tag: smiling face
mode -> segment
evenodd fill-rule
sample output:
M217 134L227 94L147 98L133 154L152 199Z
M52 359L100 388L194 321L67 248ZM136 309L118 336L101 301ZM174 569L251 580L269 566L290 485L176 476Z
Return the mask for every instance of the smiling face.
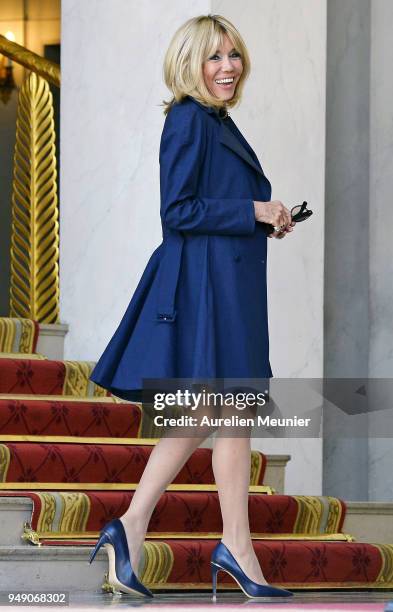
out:
M233 46L227 34L224 34L221 46L203 63L203 74L205 83L211 94L216 97L222 100L230 100L233 96L238 82L243 70L242 60L239 52Z

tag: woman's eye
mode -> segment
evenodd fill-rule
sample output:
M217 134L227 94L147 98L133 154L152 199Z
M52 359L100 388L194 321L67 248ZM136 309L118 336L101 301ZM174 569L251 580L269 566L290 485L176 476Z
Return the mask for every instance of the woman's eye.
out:
M235 57L238 58L240 57L240 53L238 52L233 52L231 55L231 57ZM209 58L211 60L213 60L220 57L216 54L214 55Z

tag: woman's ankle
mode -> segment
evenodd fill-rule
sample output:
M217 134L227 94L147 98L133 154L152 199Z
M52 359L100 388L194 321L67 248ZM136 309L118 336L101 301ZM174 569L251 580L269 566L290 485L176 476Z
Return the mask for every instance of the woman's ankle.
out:
M232 538L228 536L223 536L221 540L226 547L232 552L237 555L241 556L249 554L250 550L254 548L253 547L252 540L247 538L243 539L236 538Z
M137 516L132 512L126 511L123 515L119 517L125 527L133 530L139 532L145 532L146 533L148 525L146 522L146 517Z

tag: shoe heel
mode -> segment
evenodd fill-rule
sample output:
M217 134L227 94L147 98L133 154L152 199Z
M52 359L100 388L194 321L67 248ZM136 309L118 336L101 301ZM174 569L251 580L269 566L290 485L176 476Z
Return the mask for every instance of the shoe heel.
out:
M212 581L213 595L213 600L217 599L216 598L217 584L217 575L221 568L213 563L212 561L211 564Z
M90 555L89 562L91 564L100 548L105 544L110 542L110 540L106 533L103 533L98 540L95 547L91 553Z

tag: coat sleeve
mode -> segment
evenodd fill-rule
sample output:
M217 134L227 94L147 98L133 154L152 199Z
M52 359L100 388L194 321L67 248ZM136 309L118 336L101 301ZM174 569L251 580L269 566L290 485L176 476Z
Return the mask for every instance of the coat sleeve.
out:
M198 112L194 112L189 108L174 107L167 117L161 139L160 148L160 178L161 206L160 213L163 225L172 229L198 234L247 235L255 232L255 212L252 198L213 198L197 196L199 178L205 158L206 137L203 119Z

